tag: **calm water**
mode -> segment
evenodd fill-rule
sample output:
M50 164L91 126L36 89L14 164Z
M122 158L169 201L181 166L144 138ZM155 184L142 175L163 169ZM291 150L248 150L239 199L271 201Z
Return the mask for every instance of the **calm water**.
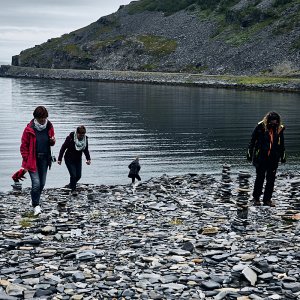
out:
M207 89L192 87L159 86L134 84L33 80L27 80L0 78L1 103L0 118L1 129L0 158L0 191L10 190L12 182L11 175L21 166L21 157L19 153L20 140L24 127L32 117L32 112L36 106L43 105L47 107L56 132L57 143L53 150L57 157L61 145L68 134L78 125L86 125L89 138L92 161L91 167L84 165L82 182L100 184L129 183L127 164L137 155L141 156L141 176L144 180L164 174L182 174L190 172L205 173L220 173L223 163L230 163L234 172L243 169L254 170L245 160L246 150L253 128L266 112L270 110L278 111L282 116L286 125L286 143L288 162L281 170L297 170L300 159L300 120L299 116L300 106L300 94L292 94L240 91L217 89ZM46 186L51 187L59 187L68 183L68 175L65 165L60 166L56 164L48 174ZM31 184L28 177L22 186L26 187Z

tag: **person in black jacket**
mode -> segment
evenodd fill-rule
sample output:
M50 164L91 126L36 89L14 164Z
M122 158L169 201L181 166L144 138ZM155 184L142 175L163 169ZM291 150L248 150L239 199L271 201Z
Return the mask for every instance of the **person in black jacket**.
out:
M86 135L86 128L82 125L77 127L76 131L69 134L64 143L61 147L60 152L58 158L58 164L61 165L62 159L64 155L65 162L70 175L70 184L69 184L71 191L74 196L76 195L76 183L80 180L82 173L82 153L84 153L86 158L86 164L89 165L91 164L91 160L89 151L88 146L88 138Z
M132 184L134 187L135 181L136 178L138 181L141 181L141 179L139 175L139 172L141 168L139 162L139 157L135 157L137 158L131 162L128 167L130 170L128 176L130 178L132 178Z
M286 162L284 139L284 135L283 133L285 128L282 124L279 114L275 112L268 112L262 121L258 123L252 134L252 137L248 148L247 157L248 161L251 161L256 168L256 176L253 193L253 197L254 205L257 206L261 205L260 201L260 197L262 193L264 181L266 178L266 183L264 191L263 200L264 205L273 207L276 205L271 201L275 179L279 161L282 163Z

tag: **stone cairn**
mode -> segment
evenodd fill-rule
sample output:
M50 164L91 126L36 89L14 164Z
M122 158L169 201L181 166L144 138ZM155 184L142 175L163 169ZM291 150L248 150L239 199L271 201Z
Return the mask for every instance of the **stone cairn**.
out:
M222 174L221 183L215 195L215 198L223 199L221 200L226 203L230 202L231 194L232 181L230 176L231 166L232 165L226 164L223 165Z
M296 210L300 211L300 181L299 179L291 182L290 197L292 201L291 200L294 210Z
M232 223L232 227L243 230L245 229L245 226L249 224L248 219L248 202L250 189L249 188L249 179L251 176L248 172L244 171L239 171L238 178L239 186L238 190L236 206L237 206L237 214Z
M21 191L22 189L22 183L18 182L15 182L11 185L13 189L13 191Z

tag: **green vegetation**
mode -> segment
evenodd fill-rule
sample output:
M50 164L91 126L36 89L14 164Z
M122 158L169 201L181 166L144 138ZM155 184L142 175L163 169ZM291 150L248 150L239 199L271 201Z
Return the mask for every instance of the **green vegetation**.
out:
M72 56L80 56L81 52L82 52L80 48L78 48L80 47L74 44L69 44L64 46L63 47L63 51L64 51Z
M125 36L121 35L117 36L113 38L111 38L104 40L99 40L94 42L89 48L89 50L93 52L96 51L101 50L103 49L117 44L120 43L120 44L124 42L124 41L128 43L128 41L126 41Z
M296 5L299 5L299 0L276 0L271 8L267 10L261 10L256 6L262 1L258 0L251 4L240 10L230 10L234 5L240 2L240 0L141 0L132 3L127 7L130 14L139 13L146 11L160 11L168 15L175 13L181 10L186 10L198 16L203 20L209 18L218 22L218 27L212 38L218 37L222 39L226 39L228 43L234 46L239 46L248 41L251 37L274 21L280 18L283 11ZM282 21L274 31L275 34L283 34L291 31L300 24L300 17L299 10L295 10L294 15ZM226 36L222 36L221 33L226 33Z
M165 13L165 15L169 15L177 12L181 10L185 10L194 11L198 9L203 10L210 10L208 11L218 10L219 13L227 11L228 8L235 4L241 0L218 0L220 1L214 0L142 0L132 3L128 6L128 10L130 14L140 13L144 11L160 11Z
M292 49L300 50L300 38L299 38L295 41L294 42L292 45Z
M128 10L130 14L141 13L139 12L148 11L161 11L165 13L167 15L171 14L186 8L190 5L196 2L198 2L194 0L143 0L135 2L134 2L129 5Z
M34 215L34 212L32 211L28 211L21 215L23 218L32 218L30 219L34 218L38 218Z
M154 64L146 64L140 67L141 72L142 71L153 71L157 69L157 66Z
M91 57L87 52L82 50L78 45L72 44L67 44L62 47L62 51L69 55L73 57L77 57L81 59L90 59Z
M191 73L201 73L207 70L208 68L208 66L196 65L187 65L183 70L184 72Z
M183 223L184 222L180 219L175 217L176 218L173 218L170 222L171 225L182 225Z
M226 32L226 37L224 37L226 42L227 43L233 46L238 46L242 45L246 43L260 31L262 30L269 25L272 21L270 20L266 20L266 21L254 24L254 25L249 27L243 28L237 27L239 26L233 25L228 27L229 31L230 32Z
M285 77L276 77L256 76L220 76L220 79L223 79L230 82L234 82L238 84L249 85L261 85L265 84L288 83L289 79Z
M20 221L19 223L22 228L28 228L32 226L32 220L28 218L25 218L21 220Z
M113 31L118 25L117 23L111 23L113 24L105 25L97 25L98 27L96 29L92 30L92 32L90 36L91 39L97 39L104 33L109 33Z
M274 4L272 5L275 7L277 7L288 4L289 3L294 2L294 0L275 0Z
M23 214L22 215L22 219L19 221L19 225L23 228L28 228L32 226L32 222L35 222L38 217L34 215L33 211L28 211Z
M145 51L152 55L157 56L164 56L169 54L176 50L177 46L177 42L174 40L165 38L165 37L149 35L141 35L143 36L138 36L138 40L144 44L144 47Z
M146 11L159 11L163 12L168 15L178 12L178 11L186 9L190 11L194 11L198 9L205 10L215 11L218 13L226 13L231 7L240 2L240 0L141 0L139 1L134 1L128 5L128 12L131 14L140 13ZM258 0L254 2L254 4L250 5L240 12L242 17L244 15L255 17L260 17L261 11L255 6L262 2ZM273 7L277 9L278 8L286 8L294 4L299 4L299 0L275 0Z
M238 11L228 9L229 7L224 6L223 14L219 14L220 9L217 10L210 15L210 19L215 19L218 24L218 28L210 38L217 38L222 39L233 46L239 46L246 43L259 32L271 24L275 24L275 21L281 19L281 23L273 31L274 34L284 34L291 31L300 24L300 15L298 10L287 18L283 19L281 17L284 11L296 5L298 0L292 0L290 1L278 1L272 6L274 7L264 11L259 10L256 5L262 1L256 1L256 3Z
M288 18L281 20L281 22L279 24L273 31L274 34L285 34L290 32L295 28L300 26L300 14L299 12L293 15Z
M27 49L21 52L20 55L22 63L23 66L30 65L34 62L41 62L42 65L51 66L51 60L50 58L46 58L46 52L49 51L55 51L59 49L62 42L64 42L68 40L70 36L66 34L59 38L56 38L48 39L48 41L40 45L38 45L32 48Z

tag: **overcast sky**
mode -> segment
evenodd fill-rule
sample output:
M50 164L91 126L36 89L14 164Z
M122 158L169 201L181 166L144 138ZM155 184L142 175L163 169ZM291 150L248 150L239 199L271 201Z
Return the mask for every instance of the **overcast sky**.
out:
M101 17L117 11L120 5L127 4L131 2L130 0L0 0L0 63L11 63L11 56L21 53L20 51L46 41L50 38L57 37L88 25Z

